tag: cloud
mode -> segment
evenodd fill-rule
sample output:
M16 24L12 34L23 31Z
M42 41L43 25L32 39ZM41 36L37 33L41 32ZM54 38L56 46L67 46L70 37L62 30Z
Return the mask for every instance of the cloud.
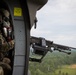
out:
M57 42L55 43L59 42L58 43L72 46L76 46L76 42L75 44L76 38L75 40L76 36L76 0L49 0L47 4L40 10L37 12L38 23L36 24L38 25L36 30L35 31L32 27L31 34L31 35L35 36L39 37L37 36L46 37L44 38Z

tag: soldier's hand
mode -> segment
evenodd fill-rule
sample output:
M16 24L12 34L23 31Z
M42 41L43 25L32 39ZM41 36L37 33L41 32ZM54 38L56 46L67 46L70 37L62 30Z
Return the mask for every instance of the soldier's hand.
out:
M14 48L14 40L12 40L9 42L10 48L10 49Z

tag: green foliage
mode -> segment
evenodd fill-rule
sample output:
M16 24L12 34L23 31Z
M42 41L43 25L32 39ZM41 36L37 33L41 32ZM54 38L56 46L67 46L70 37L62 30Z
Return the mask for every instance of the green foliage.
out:
M58 69L55 71L55 75L60 75L58 74L63 75L76 75L76 67L75 69L67 68L68 67L64 68ZM61 74L60 72L61 70Z
M29 62L29 68L31 72L31 75L58 75L59 70L62 69L61 71L64 72L64 70L66 70L66 69L62 69L62 67L63 65L71 65L71 64L76 64L76 51L73 52L72 53L71 55L67 55L68 54L60 53L60 52L54 52L54 53L50 53L48 52L48 54L46 55L46 57L43 59L42 63L37 63L37 62ZM68 69L68 72L65 75L73 75L71 72L74 72L72 70ZM67 74L70 71L70 74ZM64 74L61 74L64 75ZM76 70L76 69L75 69ZM75 75L75 74L74 75Z

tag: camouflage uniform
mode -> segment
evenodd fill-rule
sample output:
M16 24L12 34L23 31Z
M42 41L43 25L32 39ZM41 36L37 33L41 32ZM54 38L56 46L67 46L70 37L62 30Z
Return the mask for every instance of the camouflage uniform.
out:
M10 35L12 31L12 27L10 25L9 16L9 12L7 10L3 9L1 9L0 12L0 30L1 28L0 33L0 52L6 52L10 50L14 47L14 41L11 37L11 35Z
M7 70L11 70L11 66L9 65L11 61L10 60L9 58L5 57L5 53L7 53L10 50L14 48L14 40L13 39L11 39L11 37L10 37L10 32L12 32L12 30L11 30L10 21L9 21L9 12L7 10L3 9L0 10L0 68L1 70L4 70L4 73L2 72L2 74L0 74L0 75L4 75L4 73L6 73L7 72ZM9 33L8 35L7 33ZM6 29L4 30L4 29ZM6 31L5 31L6 30ZM8 74L8 73L7 73Z
M14 47L14 40L12 40L9 42L8 43L2 35L1 33L0 36L0 40L1 44L0 51L2 52L6 52L10 50Z
M0 65L0 75L4 75L4 72L2 67Z

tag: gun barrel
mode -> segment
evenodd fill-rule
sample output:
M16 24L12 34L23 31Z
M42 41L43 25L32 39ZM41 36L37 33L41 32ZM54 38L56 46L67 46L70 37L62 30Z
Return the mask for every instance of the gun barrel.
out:
M54 49L59 49L71 51L72 50L76 50L76 48L63 45L53 43L53 41L45 40L46 42L46 46L51 48L52 47L56 48ZM41 38L31 36L30 40L30 44L33 43L41 43L39 42L43 39Z
M56 47L64 50L68 50L71 51L72 49L76 50L76 48L71 47L63 45L55 44L53 44L53 46L57 46Z

